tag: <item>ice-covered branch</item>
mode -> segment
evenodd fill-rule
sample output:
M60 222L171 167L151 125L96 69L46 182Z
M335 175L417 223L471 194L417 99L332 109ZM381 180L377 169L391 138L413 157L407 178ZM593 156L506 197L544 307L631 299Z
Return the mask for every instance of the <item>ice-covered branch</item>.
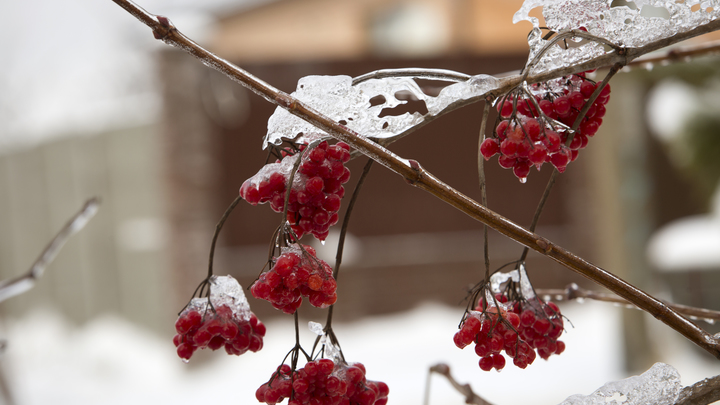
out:
M201 60L205 64L221 72L265 98L337 139L347 143L359 151L402 177L409 183L430 193L471 217L493 228L502 234L551 258L616 293L670 326L707 351L720 359L720 344L717 339L678 314L661 302L610 273L586 261L543 237L525 229L485 207L454 189L423 169L417 161L403 159L376 143L312 108L293 97L276 89L245 71L206 50L179 32L166 17L152 16L128 0L113 0L154 30L155 37L180 48ZM720 19L673 37L649 43L641 48L628 48L621 52L611 52L578 65L552 70L541 74L528 76L528 82L538 82L569 74L619 63L625 64L644 54L680 41L720 28ZM487 86L479 86L480 92L469 89L458 89L456 99L435 115L443 114L461 106L481 100L488 96L493 97L504 93L520 84L520 75L496 79L492 90L487 90Z
M720 375L708 378L707 378L692 385L683 388L680 393L675 405L710 404L720 400Z
M53 260L71 236L80 231L95 214L99 205L99 200L96 198L92 198L85 203L82 209L69 220L66 224L50 242L35 261L29 271L23 275L9 280L0 281L0 302L1 302L13 296L26 292L34 286L37 279L41 277L47 267Z

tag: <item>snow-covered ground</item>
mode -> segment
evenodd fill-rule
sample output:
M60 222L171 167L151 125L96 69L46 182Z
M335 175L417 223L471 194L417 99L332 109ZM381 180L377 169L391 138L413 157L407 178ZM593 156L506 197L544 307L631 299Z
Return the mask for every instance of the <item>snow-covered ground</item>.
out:
M7 321L0 335L8 339L8 345L0 360L0 364L19 405L74 404L215 404L224 403L255 404L254 390L265 381L293 344L292 317L268 323L264 350L237 357L218 352L198 352L188 365L176 356L170 337L159 337L111 315L97 319L81 328L73 330L58 313L38 312L21 319ZM538 360L524 371L510 366L500 372L482 372L477 365L477 357L471 348L458 350L451 340L461 313L460 309L428 304L406 313L370 318L350 324L337 324L335 328L347 359L366 364L369 378L387 382L391 388L390 400L392 404L421 404L429 367L439 362L450 364L453 375L461 382L469 382L476 392L497 405L524 404L556 404L572 394L589 394L606 382L627 377L623 372L619 328L621 309L607 304L589 302L582 304L567 304L560 307L576 327L567 330L562 339L568 344L566 352L547 361ZM663 346L670 349L662 360L676 367L682 376L682 384L687 385L711 375L720 374L720 365L703 361L672 330L662 327L653 334L663 338ZM464 404L464 399L436 374L431 381L431 404ZM311 348L313 336L304 326L301 342Z

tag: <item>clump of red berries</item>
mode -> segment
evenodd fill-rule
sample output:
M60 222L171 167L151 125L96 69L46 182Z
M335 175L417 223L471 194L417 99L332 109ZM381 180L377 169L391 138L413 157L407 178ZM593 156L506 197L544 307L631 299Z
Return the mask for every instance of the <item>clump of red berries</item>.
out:
M214 351L224 347L228 354L240 355L248 351L257 352L263 347L263 338L266 331L265 327L250 310L241 288L235 279L228 277L214 277L211 281L211 293L209 298L194 298L179 316L175 324L177 333L173 339L179 358L188 361L197 349L209 348Z
M331 146L324 140L314 148L303 154L301 163L294 177L289 197L286 218L299 238L305 233L312 234L321 241L326 239L330 227L338 222L338 211L345 191L343 186L349 179L351 173L345 165L351 158L348 145L343 141ZM269 202L272 209L277 212L283 212L289 178L296 160L301 155L288 149L282 151L283 159L271 164L267 164L255 175L244 182L240 189L240 195L252 205ZM297 152L303 151L307 146L301 144Z
M370 381L365 378L366 371L364 365L360 363L347 364L327 359L318 359L307 363L304 367L292 373L290 366L284 364L274 373L269 381L257 389L256 394L258 401L271 405L281 402L286 398L290 398L288 405L308 405L312 404L335 405L386 405L389 391L387 384L380 382Z
M307 297L311 305L321 308L325 308L335 303L337 298L336 291L337 285L332 273L332 268L324 261L316 257L316 251L310 246L295 244L291 244L282 248L280 256L273 259L273 267L268 271L263 273L251 287L251 292L255 298L267 300L276 308L286 313L291 314L295 312L302 302L302 297Z
M480 357L479 366L483 371L500 370L505 367L506 361L503 352L513 359L513 364L522 369L533 363L537 356L547 360L551 354L561 354L565 349L565 343L557 340L563 331L563 320L559 309L552 301L544 302L536 298L528 301L508 303L507 295L496 294L495 301L489 300L487 306L482 298L475 310L469 312L460 329L454 336L455 345L461 349L475 342L475 352Z
M533 165L539 170L544 163L549 162L560 172L564 172L568 163L576 159L579 150L587 146L589 137L594 136L602 122L605 112L605 106L609 100L610 86L606 85L588 110L577 130L572 134L567 128L572 126L588 100L599 84L593 83L582 73L533 85L529 87L535 100L531 101L527 93L518 91L511 93L497 104L500 120L492 137L484 139L479 149L486 160L499 153L498 164L504 168L512 168L515 175L524 182Z

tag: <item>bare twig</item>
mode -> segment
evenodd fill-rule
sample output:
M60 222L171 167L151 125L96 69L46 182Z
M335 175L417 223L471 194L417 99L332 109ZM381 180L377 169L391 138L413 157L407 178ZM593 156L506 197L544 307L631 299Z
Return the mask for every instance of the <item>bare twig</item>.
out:
M558 301L582 300L587 299L624 305L634 307L630 302L614 294L605 293L584 289L574 283L570 283L565 289L537 289L536 294L541 297L546 296L551 297ZM720 311L694 307L663 301L665 305L679 313L692 318L713 323L720 320Z
M354 148L406 179L408 183L428 192L475 219L486 224L506 236L545 255L616 293L651 314L715 356L720 358L720 341L681 316L658 300L610 273L588 262L546 239L525 229L492 211L454 189L423 169L417 161L403 159L378 144L324 115L285 93L278 90L225 60L211 53L180 33L167 18L150 14L128 0L112 0L151 28L155 37L182 49L201 60L205 64L225 74L263 97ZM684 33L650 43L640 48L627 48L619 52L611 52L577 65L560 68L526 77L529 84L618 63L625 64L640 56L683 40L720 29L720 19ZM520 85L521 76L511 76L498 79L500 85L495 94L486 93L450 104L445 110L432 118L490 96L494 97Z
M34 286L37 279L41 277L47 267L54 259L61 249L70 238L74 234L81 230L96 213L99 206L99 198L92 198L86 202L81 210L71 218L46 247L33 264L29 271L24 275L8 280L0 281L0 302L1 302L13 296L26 292Z
M468 384L461 384L456 380L453 377L450 372L450 368L447 364L440 363L429 368L427 381L426 384L425 396L423 404L425 405L429 405L429 398L430 382L432 373L436 373L444 376L453 387L460 393L466 397L466 404L485 405L491 405L493 404L485 400L473 392L472 387Z
M685 61L689 58L720 53L720 40L697 45L674 48L667 51L660 55L649 55L639 58L628 64L629 67L633 67L669 63L681 61Z

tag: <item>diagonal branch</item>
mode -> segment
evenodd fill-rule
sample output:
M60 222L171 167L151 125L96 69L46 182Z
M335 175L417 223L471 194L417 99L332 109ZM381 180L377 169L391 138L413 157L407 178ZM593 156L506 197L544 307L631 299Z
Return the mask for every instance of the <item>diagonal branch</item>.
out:
M677 331L696 344L720 359L720 340L707 333L653 297L612 274L588 262L546 239L525 229L485 207L454 189L423 169L418 162L401 158L387 149L313 109L291 96L274 88L240 68L206 50L179 32L167 18L150 14L128 0L112 0L151 28L155 37L182 49L201 60L205 64L225 74L271 102L276 104L317 127L337 139L343 141L402 177L409 183L432 194L466 214L518 242L539 252L618 294L640 308L648 312ZM621 52L612 52L578 65L550 71L539 75L530 76L526 79L532 83L617 63L626 64L636 57L685 39L715 30L720 28L720 19L682 34L651 43L641 48L628 48ZM494 92L506 91L520 84L520 75L498 79L502 86ZM448 105L443 113L479 100L487 96L497 97L489 92Z

